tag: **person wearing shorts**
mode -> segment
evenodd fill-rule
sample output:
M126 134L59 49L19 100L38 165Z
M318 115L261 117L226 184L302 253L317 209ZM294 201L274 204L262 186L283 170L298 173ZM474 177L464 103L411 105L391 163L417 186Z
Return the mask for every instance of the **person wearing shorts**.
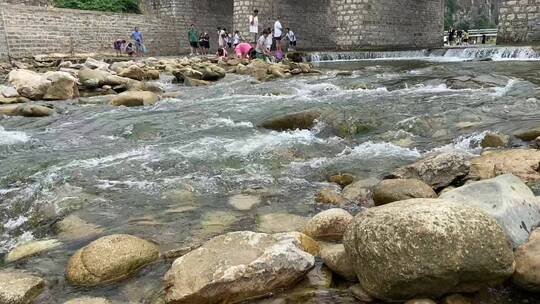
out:
M201 52L203 55L207 55L210 47L210 38L208 33L205 32L200 35L199 44L201 48Z
M256 8L253 13L254 14L249 17L249 31L252 36L253 34L254 39L253 42L256 43L257 43L258 37L258 33L259 29L258 24L258 14L259 12Z
M273 43L275 46L276 51L281 52L282 52L281 42L283 31L282 25L281 24L279 20L281 18L277 18L277 19L274 24L273 35Z
M199 42L199 35L193 24L191 24L190 27L188 34L189 43L191 48L191 55L197 54L198 56Z

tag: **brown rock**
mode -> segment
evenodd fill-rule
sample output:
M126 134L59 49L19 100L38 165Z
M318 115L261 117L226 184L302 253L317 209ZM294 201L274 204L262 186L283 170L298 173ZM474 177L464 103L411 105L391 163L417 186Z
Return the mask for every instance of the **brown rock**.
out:
M535 182L540 180L540 173L538 172L540 168L540 150L522 149L511 149L513 150L496 151L482 154L480 157L473 158L471 161L471 166L468 178L474 180L489 179L503 174L510 173L519 177L525 182Z
M430 186L419 180L415 179L392 179L390 180L383 180L374 188L373 197L375 205L378 206L398 201L416 198L435 198L438 196Z
M540 126L538 126L531 129L515 134L516 137L524 141L531 141L535 139L540 136Z
M24 272L18 271L0 271L0 303L7 304L27 304L31 303L43 292L45 285L45 281L40 278Z
M330 176L328 180L330 182L336 183L337 184L341 186L342 188L347 186L353 183L355 178L354 175L346 173L341 173L343 174L338 174Z
M462 295L458 294L451 294L453 295L446 296L442 302L442 304L473 304L473 300Z
M126 91L112 98L111 105L118 106L128 106L126 107L143 106L154 105L160 99L155 93L147 91Z
M319 254L325 265L335 273L350 281L354 282L358 281L356 274L348 256L345 251L343 244L325 243L320 243L320 247Z
M515 285L525 290L536 292L540 292L540 272L537 270L540 269L540 230L536 229L532 233L529 238L528 242L520 246L515 252L515 257L516 269L512 277L512 280Z
M316 239L331 241L341 241L344 233L353 218L351 214L345 210L337 208L333 208L319 213L309 220L304 230L304 234L313 238Z
M297 112L280 116L264 121L261 125L261 127L268 129L279 131L291 130L300 129L310 129L315 126L316 120L322 115L317 111L309 110L307 111Z
M481 143L482 148L500 148L505 147L508 145L509 141L509 137L505 135L496 133L487 133L485 137L483 139Z
M333 189L322 189L316 196L315 200L319 203L329 204L334 205L339 205L345 202L346 200L340 193Z
M75 285L91 286L124 279L146 265L160 258L158 245L134 236L122 234L116 234L103 237L96 240L79 250L69 259L66 271L66 276L69 282Z

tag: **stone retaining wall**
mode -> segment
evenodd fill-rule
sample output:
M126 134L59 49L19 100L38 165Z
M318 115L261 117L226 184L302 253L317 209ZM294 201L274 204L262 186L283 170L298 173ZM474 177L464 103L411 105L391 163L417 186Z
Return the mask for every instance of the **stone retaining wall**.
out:
M497 41L498 44L540 44L540 0L502 0L502 2L499 14L499 31Z
M261 28L271 26L277 17L281 16L281 22L285 27L289 25L298 36L300 47L308 49L400 49L438 47L442 45L443 16L444 8L442 0L318 0L307 1L301 0L296 1L278 0L235 0L234 7L234 25L247 34L248 28L248 17L256 7L260 12L259 23Z
M147 47L152 55L174 55L186 50L186 46L182 48L178 40L180 32L171 18L146 15L107 13L33 6L2 4L0 9L4 27L4 31L0 29L0 33L5 33L10 56L17 58L31 56L39 54L62 53L92 53L113 52L112 47L113 41L120 38L128 40L133 28L137 26L141 29Z

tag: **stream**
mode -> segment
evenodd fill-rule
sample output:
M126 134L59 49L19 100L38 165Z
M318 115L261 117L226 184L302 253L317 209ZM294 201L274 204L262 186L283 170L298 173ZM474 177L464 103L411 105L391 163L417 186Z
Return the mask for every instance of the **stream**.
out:
M150 266L128 280L98 288L75 288L66 283L64 276L66 262L75 251L97 237L63 241L61 246L45 253L10 265L5 264L2 257L19 242L56 238L55 223L70 214L99 227L101 235L125 232L158 242L163 251L200 243L222 233L240 230L260 231L260 217L269 214L284 213L309 217L329 207L315 202L317 192L332 185L326 182L328 175L341 172L351 173L359 177L380 179L397 167L413 162L432 152L458 150L473 154L481 153L480 142L488 130L511 134L540 123L540 58L534 51L507 57L488 52L475 58L491 57L492 61L471 61L471 56L425 54L359 57L337 57L319 55L310 58L323 75L297 77L254 84L249 76L229 74L222 80L208 87L186 87L173 84L166 77L160 81L167 91L180 91L179 98L165 98L155 106L135 108L114 107L99 103L99 98L85 98L83 102L55 101L59 114L44 118L0 117L0 266L31 270L49 281L50 303L58 303L78 295L103 295L118 302L147 303L159 292L163 275L170 266L166 260ZM315 108L328 114L313 129L279 132L258 128L261 122L274 116ZM322 288L306 298L290 300L286 303L354 303L344 288ZM241 193L257 195L262 201L254 210L238 212L228 204L229 197ZM496 291L500 303L535 302L540 298L510 290ZM353 213L361 212L362 206L346 206ZM512 146L521 146L523 142L513 141Z

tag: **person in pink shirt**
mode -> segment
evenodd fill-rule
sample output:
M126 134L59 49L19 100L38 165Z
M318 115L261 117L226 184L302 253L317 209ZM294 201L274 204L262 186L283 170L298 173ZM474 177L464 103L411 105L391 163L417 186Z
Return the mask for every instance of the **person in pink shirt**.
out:
M248 59L249 57L250 52L252 48L251 44L243 42L243 43L238 44L235 49L235 52L238 58L241 59Z

